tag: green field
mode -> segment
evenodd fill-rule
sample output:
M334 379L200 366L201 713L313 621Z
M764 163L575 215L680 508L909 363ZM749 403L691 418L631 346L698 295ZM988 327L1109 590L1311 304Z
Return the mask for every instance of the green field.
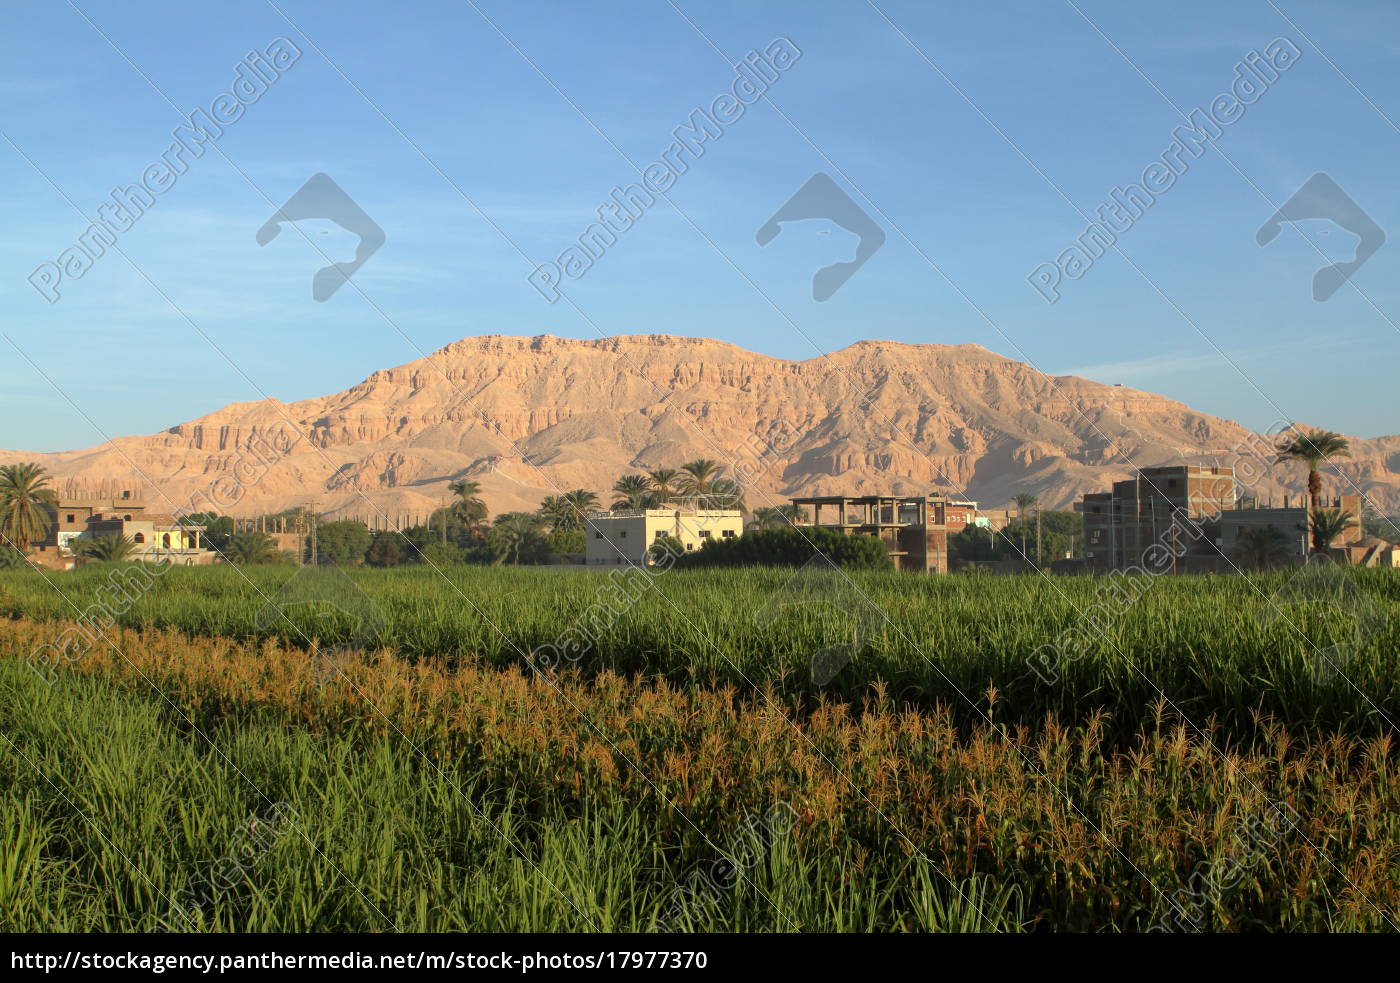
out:
M1146 579L1122 592L1089 578L920 577L881 572L817 579L779 570L674 571L614 589L595 571L469 567L314 574L285 567L178 569L112 587L121 568L92 567L70 575L0 574L4 828L0 918L8 929L423 930L1142 930L1150 928L1392 929L1400 919L1400 795L1390 723L1399 714L1400 578L1388 571L1350 571L1302 591L1287 576ZM119 616L96 644L78 647L70 622L99 602ZM813 679L813 655L842 642L856 649L832 679ZM1047 663L1043 646L1092 618L1099 626L1065 657Z

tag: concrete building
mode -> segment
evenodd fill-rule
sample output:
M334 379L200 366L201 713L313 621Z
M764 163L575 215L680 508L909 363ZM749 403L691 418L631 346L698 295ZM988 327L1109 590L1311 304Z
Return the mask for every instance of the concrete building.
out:
M1227 557L1234 557L1239 549L1241 537L1248 529L1271 528L1280 535L1283 558L1286 562L1300 562L1307 557L1310 551L1309 519L1307 509L1300 507L1243 507L1224 513L1221 518L1221 551Z
M807 513L796 525L830 528L848 535L870 535L882 540L897 569L933 573L948 573L948 537L961 531L977 519L977 503L949 499L942 496L867 496L863 497L826 496L793 499L791 504Z
M181 526L172 515L151 514L138 491L115 489L103 494L62 495L56 506L49 507L50 525L47 536L33 545L32 560L42 566L58 570L72 569L78 561L73 547L74 540L109 535L124 535L134 543L133 560L172 562L182 565L200 565L215 562L218 557L205 549L202 526Z
M1246 530L1271 527L1281 534L1285 562L1301 562L1310 552L1308 509L1301 507L1259 507L1252 501L1239 500L1232 467L1180 465L1143 469L1128 480L1114 483L1110 492L1086 494L1073 508L1082 515L1085 565L1089 571L1099 573L1145 567L1144 558L1155 545L1172 551L1172 573L1235 571L1234 555ZM1362 501L1356 496L1342 496L1328 505L1359 516ZM1361 539L1359 526L1350 531L1338 548L1346 551Z
M1087 494L1074 508L1082 514L1085 565L1095 573L1140 566L1147 549L1158 544L1183 553L1175 568L1179 571L1201 565L1190 557L1220 556L1219 531L1215 524L1224 512L1234 509L1236 503L1233 467L1181 465L1141 469L1130 479L1113 483L1111 492ZM1182 534L1186 519L1193 520L1189 528L1210 530L1207 535Z
M95 514L88 521L83 539L111 535L125 536L135 544L130 559L154 562L165 562L180 565L206 565L216 562L218 555L206 549L203 540L204 526L180 525L172 515L152 514L140 510Z
M701 549L706 541L734 538L743 534L743 516L740 510L677 508L654 508L594 513L585 520L585 561L588 566L644 565L650 562L648 552L652 544L666 536L676 538L688 552Z

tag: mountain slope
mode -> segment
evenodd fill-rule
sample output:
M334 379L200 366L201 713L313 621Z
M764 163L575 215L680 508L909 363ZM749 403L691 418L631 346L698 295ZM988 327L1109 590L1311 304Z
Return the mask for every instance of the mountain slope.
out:
M494 336L463 339L421 360L380 371L342 393L290 403L239 403L155 435L120 438L95 448L52 454L0 452L0 461L37 460L62 480L148 487L147 502L169 511L205 502L233 515L261 513L317 501L319 509L338 515L420 517L447 501L446 482L462 476L480 480L493 513L534 507L542 496L581 486L603 496L621 473L678 465L699 456L717 459L745 481L750 508L779 503L789 495L953 492L998 508L1021 490L1036 493L1045 507L1060 507L1143 466L1186 462L1232 464L1242 452L1258 463L1269 442L1231 421L1211 417L1162 396L1073 377L1052 377L975 345L943 346L864 341L827 356L795 362L756 354L724 342L659 335L586 340ZM1400 512L1400 436L1352 441L1354 457L1324 475L1327 495L1351 491L1352 481L1383 509ZM1252 489L1263 498L1303 493L1302 470L1286 465L1267 470ZM289 451L274 435L290 434Z

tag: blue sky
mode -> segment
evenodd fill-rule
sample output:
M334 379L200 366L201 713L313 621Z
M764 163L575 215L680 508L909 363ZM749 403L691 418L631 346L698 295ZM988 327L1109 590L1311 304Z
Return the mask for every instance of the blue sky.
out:
M90 446L110 435L156 431L234 401L325 395L468 334L580 336L660 332L715 337L775 356L806 359L868 337L915 343L976 343L1047 370L1162 392L1201 410L1263 428L1282 416L1366 436L1400 432L1395 378L1400 359L1400 96L1393 68L1400 46L1400 5L1356 2L1117 3L741 2L415 2L367 5L290 0L236 5L26 1L6 5L0 43L0 172L8 201L0 247L1 448L51 450ZM565 280L566 300L548 304L525 278L576 240L615 187L636 181L694 110L732 88L735 60L782 37L802 54L578 280ZM1230 89L1238 62L1283 36L1301 53L1092 267L1048 305L1026 276L1074 242L1097 206L1163 154L1183 116ZM30 283L34 271L73 244L113 189L140 181L185 115L228 91L240 59L284 36L303 53L118 239L129 260L110 250L49 303ZM387 243L327 302L312 300L311 277L327 260L350 259L355 239L319 220L259 247L256 231L316 172L327 173L384 231ZM1291 223L1265 248L1255 242L1257 229L1315 172L1326 172L1392 238L1332 298L1312 300L1313 271L1350 255L1355 238L1324 222ZM826 302L812 299L812 272L853 253L855 238L826 220L798 222L761 248L755 232L806 181L824 171L887 233L883 246Z

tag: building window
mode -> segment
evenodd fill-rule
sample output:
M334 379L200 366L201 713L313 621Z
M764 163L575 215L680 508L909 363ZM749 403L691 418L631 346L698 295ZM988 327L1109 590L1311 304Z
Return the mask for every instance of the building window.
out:
M595 539L600 540L604 539L602 531L595 531Z
M627 530L619 530L619 539L627 539Z
M132 516L128 514L123 516L123 520L126 521L132 521Z
M66 517L66 522L70 524L75 522L75 514L68 514Z
M144 544L146 541L144 534L139 532L134 535L133 539L136 544Z
M734 538L735 534L734 530L727 529L722 531L722 538Z
M700 538L705 539L709 539L711 536L711 530L700 530L699 533Z
M694 547L693 543L688 542L684 545L687 551L693 551Z

